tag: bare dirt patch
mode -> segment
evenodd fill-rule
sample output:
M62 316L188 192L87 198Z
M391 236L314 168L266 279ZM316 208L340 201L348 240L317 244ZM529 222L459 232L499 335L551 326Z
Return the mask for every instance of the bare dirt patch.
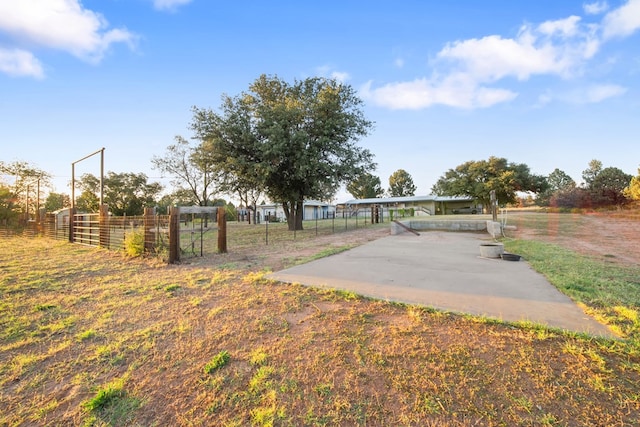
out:
M584 215L580 214L538 213L522 213L514 216L510 219L510 223L517 225L517 230L508 233L511 237L538 240L556 244L579 253L606 259L612 262L617 262L628 265L640 265L640 220L632 215L624 216L613 213L607 214L596 213ZM535 225L532 224L532 216L544 217L543 221L536 220Z
M389 235L390 231L388 226L377 226L373 227L367 227L321 236L311 239L292 240L287 242L278 242L274 244L256 244L250 247L240 248L230 247L228 253L209 256L202 258L194 258L184 261L185 264L191 264L195 266L217 267L222 266L248 271L279 271L305 261L322 252L332 249L344 249L358 246Z

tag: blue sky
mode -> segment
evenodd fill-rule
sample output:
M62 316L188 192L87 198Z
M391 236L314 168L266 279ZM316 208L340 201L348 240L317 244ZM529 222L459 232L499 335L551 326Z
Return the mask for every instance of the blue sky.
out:
M384 188L392 172L401 168L411 173L420 195L429 194L432 185L447 170L467 161L497 156L528 165L533 173L546 175L558 167L579 181L591 158L635 175L640 163L640 0L596 1L552 0L518 1L503 0L417 1L270 1L150 0L0 0L0 161L24 160L53 174L56 192L68 192L72 162L105 147L105 171L146 173L151 181L170 183L151 167L151 157L163 154L176 134L189 138L190 106L218 108L222 94L237 95L263 73L291 81L313 76L334 77L356 88L365 103L365 116L376 123L373 132L359 143L374 153ZM76 174L100 172L97 156L76 165ZM336 201L352 198L345 192L340 192Z

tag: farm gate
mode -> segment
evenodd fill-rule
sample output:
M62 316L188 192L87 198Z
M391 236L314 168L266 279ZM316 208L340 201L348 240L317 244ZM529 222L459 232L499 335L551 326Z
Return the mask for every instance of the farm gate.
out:
M66 216L46 215L42 225L44 235L55 238L68 238L69 242L110 249L125 250L127 239L136 236L143 240L145 253L165 255L169 263L174 263L185 257L203 255L205 251L226 252L226 223L223 210L216 207L173 207L168 215L158 215L153 208L145 208L144 215L116 217L109 215L107 206L103 205L98 213L71 213ZM212 240L210 236L214 231L216 235L217 248L211 244Z

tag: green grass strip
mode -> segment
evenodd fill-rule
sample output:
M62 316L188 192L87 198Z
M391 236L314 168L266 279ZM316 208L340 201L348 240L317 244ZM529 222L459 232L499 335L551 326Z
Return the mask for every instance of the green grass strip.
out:
M506 251L519 254L537 271L545 276L557 288L575 301L581 303L594 310L593 314L610 324L621 333L632 340L640 340L640 271L640 267L619 265L608 258L601 259L583 255L553 244L529 240L510 240L504 242Z

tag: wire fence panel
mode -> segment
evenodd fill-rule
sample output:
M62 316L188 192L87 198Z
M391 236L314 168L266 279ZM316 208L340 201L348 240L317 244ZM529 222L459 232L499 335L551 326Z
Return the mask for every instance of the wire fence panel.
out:
M379 225L390 219L381 212L367 209L338 211L329 218L320 218L303 221L303 230L290 231L286 222L278 221L274 222L264 221L257 223L239 222L231 221L226 224L226 233L222 234L218 228L218 222L214 215L203 213L180 214L175 220L179 222L177 238L180 258L186 259L199 256L212 256L218 253L220 245L219 239L226 239L224 247L228 247L230 252L241 251L262 246L273 246L298 241L310 240L320 237ZM76 214L73 218L73 240L78 243L119 251L127 249L128 237L132 237L132 241L144 241L144 253L156 255L169 259L169 254L172 243L169 235L171 215L148 214L141 216L116 217L97 213L89 214ZM69 239L69 217L52 214L47 214L37 228L36 233L60 240ZM8 228L4 234L10 234Z
M307 240L315 238L379 225L382 218L373 216L373 222L370 210L363 210L359 212L349 213L343 216L339 214L329 219L317 219L303 221L303 230L290 231L286 222L262 222L258 224L249 224L245 222L227 222L227 236L229 251L241 250L257 246L271 246L298 240Z
M180 229L179 240L180 254L181 258L186 258L216 254L218 251L218 230L216 217L208 214L180 214Z
M51 213L47 213L44 218L42 225L42 233L45 237L61 240L68 240L69 236L69 226L67 218L61 219L58 218L57 215Z

